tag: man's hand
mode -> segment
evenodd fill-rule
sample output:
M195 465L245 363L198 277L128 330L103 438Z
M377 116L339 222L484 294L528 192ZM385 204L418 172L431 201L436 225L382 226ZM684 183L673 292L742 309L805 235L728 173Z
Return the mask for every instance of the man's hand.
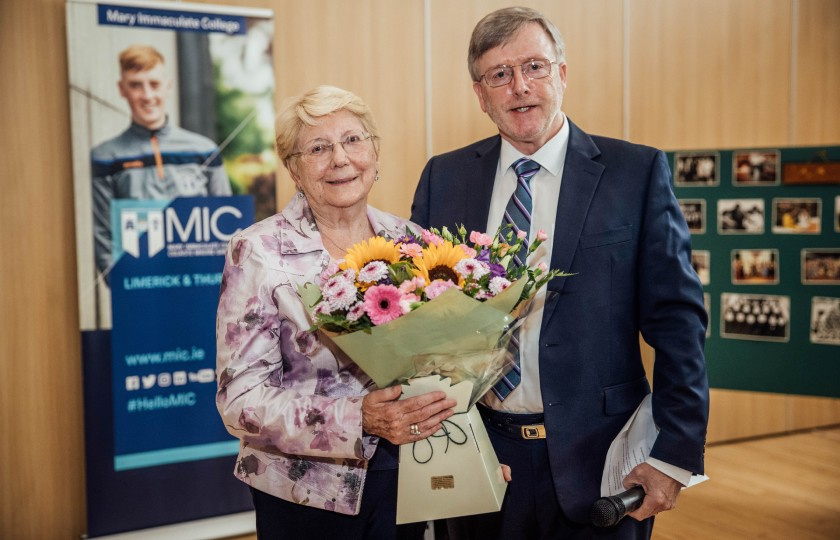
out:
M670 510L676 507L676 500L682 487L680 483L646 463L641 463L628 474L623 481L624 488L629 489L637 485L642 486L645 492L645 497L642 505L636 510L627 515L639 521L646 519L660 512Z

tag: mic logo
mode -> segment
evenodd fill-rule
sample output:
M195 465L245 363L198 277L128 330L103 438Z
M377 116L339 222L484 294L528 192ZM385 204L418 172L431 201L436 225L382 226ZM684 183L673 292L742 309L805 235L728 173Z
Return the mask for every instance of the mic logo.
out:
M145 233L147 240L148 257L152 257L162 250L164 245L164 239L163 212L156 209L148 209L133 208L129 209L120 209L120 217L121 245L123 251L136 258L140 258L140 237Z
M243 214L236 206L225 205L215 208L204 206L192 206L186 213L171 206L164 208L146 208L135 206L120 208L118 212L121 251L139 259L141 255L141 237L145 236L147 257L152 258L167 247L170 255L179 256L216 254L216 251L223 248L232 236L241 230Z

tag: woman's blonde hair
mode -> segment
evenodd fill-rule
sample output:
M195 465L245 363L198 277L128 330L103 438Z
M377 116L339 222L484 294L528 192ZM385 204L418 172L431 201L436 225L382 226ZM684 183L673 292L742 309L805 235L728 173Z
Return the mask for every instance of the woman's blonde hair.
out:
M277 154L288 170L289 166L290 155L296 152L297 139L301 130L304 126L315 126L320 118L341 110L347 110L356 115L360 120L366 133L372 135L376 151L378 152L378 130L370 108L356 95L346 90L332 86L319 86L300 95L287 98L283 103L275 122L276 139L275 144Z

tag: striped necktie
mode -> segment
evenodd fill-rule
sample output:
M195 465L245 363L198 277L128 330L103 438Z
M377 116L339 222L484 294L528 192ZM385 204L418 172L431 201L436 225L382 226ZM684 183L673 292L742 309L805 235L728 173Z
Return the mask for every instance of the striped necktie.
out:
M526 236L523 246L514 257L514 264L521 266L525 264L528 251L532 209L533 205L531 189L529 183L531 179L540 169L540 165L534 161L527 158L521 158L512 165L517 175L517 186L508 203L503 218L503 230L512 225L514 232L524 231ZM519 329L518 327L512 334L509 347L513 353L514 366L493 388L494 393L502 402L519 383L521 379Z

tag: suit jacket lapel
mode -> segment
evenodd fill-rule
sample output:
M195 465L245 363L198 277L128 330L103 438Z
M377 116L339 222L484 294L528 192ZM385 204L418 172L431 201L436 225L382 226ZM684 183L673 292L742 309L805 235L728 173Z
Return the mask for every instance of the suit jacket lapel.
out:
M552 252L551 269L570 270L588 211L605 166L593 160L601 153L591 138L570 121L570 135L562 179L560 193L555 221L554 242ZM549 290L561 291L567 278L557 278L549 284Z
M464 176L469 179L464 185L463 224L468 232L473 231L484 231L487 225L487 221L501 146L501 139L498 135L485 140L476 147L475 161L471 164L471 173ZM487 231L492 234L495 230Z

